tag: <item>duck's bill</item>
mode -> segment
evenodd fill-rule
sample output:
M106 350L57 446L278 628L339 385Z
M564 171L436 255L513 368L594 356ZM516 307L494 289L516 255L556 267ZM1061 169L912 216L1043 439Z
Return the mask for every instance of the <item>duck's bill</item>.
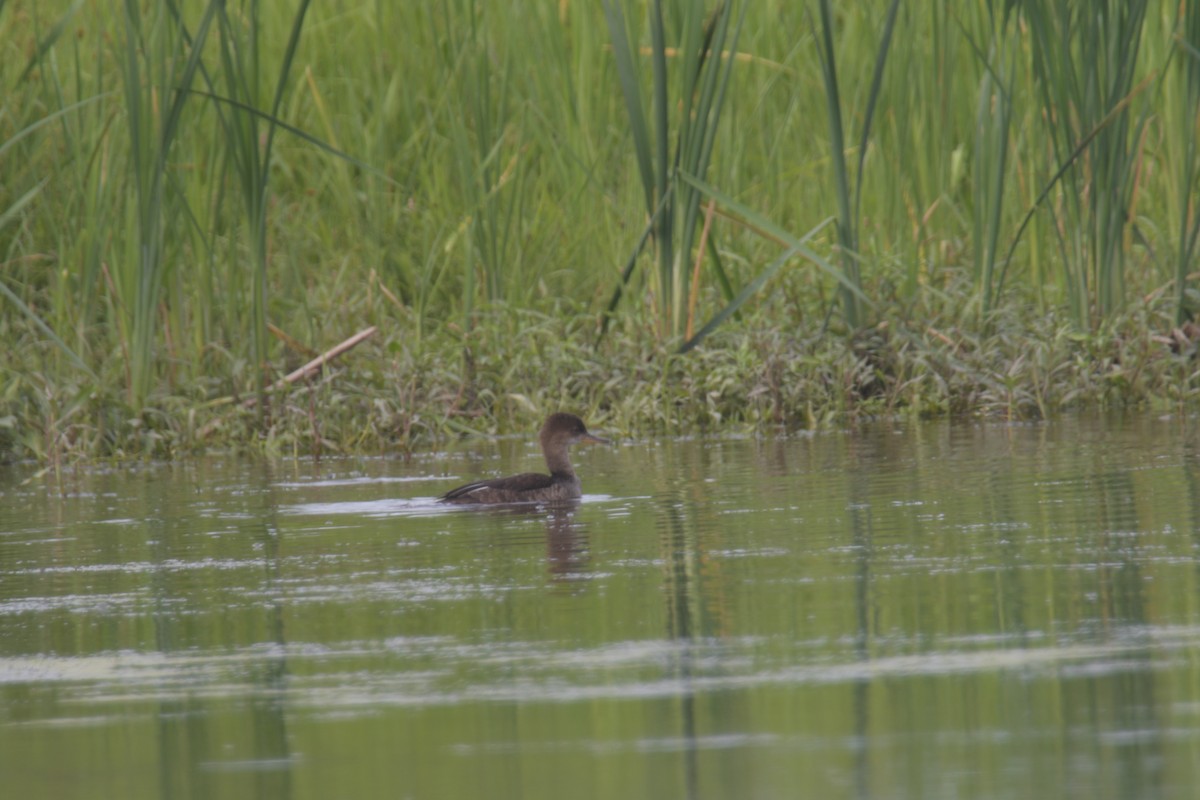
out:
M611 440L597 436L593 434L588 433L581 436L581 441L599 444L612 444Z

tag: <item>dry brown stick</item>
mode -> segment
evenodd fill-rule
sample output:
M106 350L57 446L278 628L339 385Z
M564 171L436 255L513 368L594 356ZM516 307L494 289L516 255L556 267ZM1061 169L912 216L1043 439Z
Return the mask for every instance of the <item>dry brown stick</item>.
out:
M276 382L270 387L270 391L274 391L308 377L326 364L357 345L377 332L377 326L372 326L357 333ZM211 421L202 428L197 435L198 439L205 439L217 428L227 415ZM241 404L243 408L250 408L257 404L258 397L250 397Z
M278 381L273 385L272 389L278 389L295 382L318 370L328 362L357 345L374 334L378 330L374 325L357 333Z

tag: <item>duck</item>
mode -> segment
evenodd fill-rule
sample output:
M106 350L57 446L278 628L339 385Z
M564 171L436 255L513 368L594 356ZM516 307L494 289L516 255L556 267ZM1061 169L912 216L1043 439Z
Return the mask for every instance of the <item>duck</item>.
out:
M589 433L583 420L576 415L564 412L555 412L546 419L539 433L539 440L549 474L525 473L512 476L475 481L449 490L438 498L438 502L453 504L485 504L489 505L538 502L545 503L576 500L581 497L581 481L570 463L568 452L571 445L583 442L611 444L610 440Z

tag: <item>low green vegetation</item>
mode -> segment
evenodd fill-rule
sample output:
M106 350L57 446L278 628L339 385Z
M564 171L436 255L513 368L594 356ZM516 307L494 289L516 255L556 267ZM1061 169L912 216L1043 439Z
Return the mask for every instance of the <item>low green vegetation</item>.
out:
M129 0L117 5L0 1L0 419L0 460L175 456L214 448L300 454L405 449L455 433L530 430L549 409L572 408L608 430L672 433L842 425L865 415L995 414L1020 419L1085 405L1195 407L1195 274L1200 251L1200 4L1065 0L813 3L574 2L290 4ZM370 325L376 332L316 372L282 377Z

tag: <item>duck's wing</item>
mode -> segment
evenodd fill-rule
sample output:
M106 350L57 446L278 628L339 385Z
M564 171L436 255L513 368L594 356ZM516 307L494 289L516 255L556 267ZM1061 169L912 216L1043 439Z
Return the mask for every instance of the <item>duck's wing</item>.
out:
M438 498L440 502L470 503L475 502L497 502L492 497L511 495L513 500L519 500L522 493L536 491L552 486L552 479L550 475L535 473L524 473L513 476L477 481L454 488Z

